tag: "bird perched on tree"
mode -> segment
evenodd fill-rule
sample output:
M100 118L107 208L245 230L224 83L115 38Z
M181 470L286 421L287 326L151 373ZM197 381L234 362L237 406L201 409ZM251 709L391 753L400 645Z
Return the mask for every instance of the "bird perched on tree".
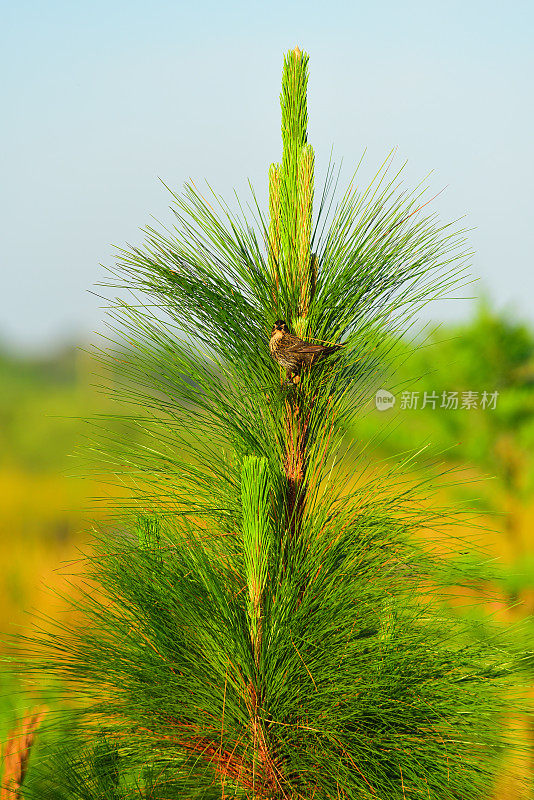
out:
M317 362L339 349L342 345L328 345L316 344L303 340L291 333L285 321L277 320L273 326L269 343L269 348L272 358L280 364L286 371L287 381L298 383L300 379L300 371L303 366L311 367L313 363Z

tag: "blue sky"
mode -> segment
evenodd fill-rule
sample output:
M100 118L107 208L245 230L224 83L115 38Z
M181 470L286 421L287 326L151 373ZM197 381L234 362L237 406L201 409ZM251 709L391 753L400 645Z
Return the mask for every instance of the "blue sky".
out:
M406 178L411 185L431 171L430 189L446 188L433 205L444 220L467 215L471 245L476 251L471 272L482 280L470 293L486 292L498 306L534 323L534 241L531 192L534 181L532 134L534 115L532 101L534 10L533 2L386 2L366 3L150 2L29 2L18 0L0 7L0 63L4 77L2 92L1 166L2 290L0 297L0 342L35 351L69 340L83 341L105 325L101 302L88 291L105 275L100 265L113 263L113 246L141 242L141 228L153 220L170 221L169 198L158 177L179 192L185 180L208 181L218 193L246 192L247 177L264 197L268 164L280 158L279 95L283 53L297 44L310 54L309 140L315 148L319 183L332 148L347 180L366 146L369 173L396 146L399 160L408 159ZM435 319L459 319L469 314L469 302L442 301L431 309Z

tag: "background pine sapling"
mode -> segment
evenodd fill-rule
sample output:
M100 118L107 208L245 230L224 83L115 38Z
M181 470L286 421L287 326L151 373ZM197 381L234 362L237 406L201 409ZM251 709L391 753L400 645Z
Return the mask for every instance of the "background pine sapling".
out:
M464 233L429 216L422 189L406 192L389 157L366 188L355 177L341 196L331 168L314 215L314 153L307 141L308 56L296 49L285 56L281 97L283 153L281 163L269 167L269 215L252 194L252 209L232 208L211 192L208 200L191 184L172 199L173 227L147 228L144 245L119 250L119 262L108 285L128 290L132 300L117 300L111 312L116 348L100 350L114 374L114 390L131 404L130 430L142 427L152 444L139 446L127 431L106 449L116 477L126 488L124 502L110 512L110 526L96 538L88 574L92 586L79 605L88 623L70 632L59 625L47 643L49 656L34 657L34 668L59 673L78 700L76 735L42 760L39 799L48 798L382 798L488 798L503 744L504 687L510 668L495 644L470 641L464 626L441 610L438 587L440 567L430 542L441 517L428 501L429 488L403 476L404 464L371 470L348 431L354 429L380 373L392 364L394 335L410 326L418 308L459 282L467 254ZM300 383L288 383L267 349L273 321L281 319L302 339L343 346L322 363L302 371Z

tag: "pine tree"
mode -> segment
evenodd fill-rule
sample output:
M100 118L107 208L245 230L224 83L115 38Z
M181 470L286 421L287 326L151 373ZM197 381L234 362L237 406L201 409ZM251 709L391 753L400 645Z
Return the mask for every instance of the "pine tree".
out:
M100 355L114 371L119 396L132 404L131 429L145 431L148 445L126 434L111 448L115 471L130 493L114 513L116 532L100 535L89 573L94 585L82 604L89 623L71 633L58 628L48 642L50 657L36 659L35 668L59 673L79 700L78 723L69 741L44 761L37 796L44 798L319 798L433 798L465 800L488 797L502 749L502 717L508 668L498 647L470 640L461 622L445 616L439 602L439 562L414 534L423 529L429 537L440 519L400 466L373 470L347 433L355 425L382 370L393 360L392 337L410 325L418 308L459 281L467 255L464 233L427 215L421 189L406 193L389 157L365 189L355 179L338 201L332 167L314 217L314 153L307 141L308 56L296 49L285 56L281 99L283 155L269 170L269 214L265 215L255 197L247 214L239 201L234 209L212 193L208 201L192 184L173 198L174 228L147 228L144 246L122 248L109 285L130 289L134 301L117 300L113 313L120 350L102 349ZM295 334L313 341L343 345L335 355L303 372L300 382L287 385L267 349L271 326L283 318Z

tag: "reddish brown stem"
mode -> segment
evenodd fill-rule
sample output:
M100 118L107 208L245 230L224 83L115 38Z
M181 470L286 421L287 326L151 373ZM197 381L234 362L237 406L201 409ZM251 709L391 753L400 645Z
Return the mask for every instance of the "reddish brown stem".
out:
M21 791L25 776L32 747L39 727L47 711L46 707L41 707L27 714L22 721L22 725L14 730L9 736L3 752L3 776L0 794L0 800L19 800L22 796Z
M177 720L172 720L172 724L178 729L175 735L167 735L142 727L141 732L150 734L156 739L169 741L189 753L196 756L211 765L217 777L225 781L229 778L243 788L253 791L256 797L286 797L282 787L282 776L269 752L262 723L259 717L257 696L253 686L249 683L245 696L245 702L250 715L254 749L254 761L235 752L237 746L232 750L224 749L222 743L200 735L195 732L194 726Z

